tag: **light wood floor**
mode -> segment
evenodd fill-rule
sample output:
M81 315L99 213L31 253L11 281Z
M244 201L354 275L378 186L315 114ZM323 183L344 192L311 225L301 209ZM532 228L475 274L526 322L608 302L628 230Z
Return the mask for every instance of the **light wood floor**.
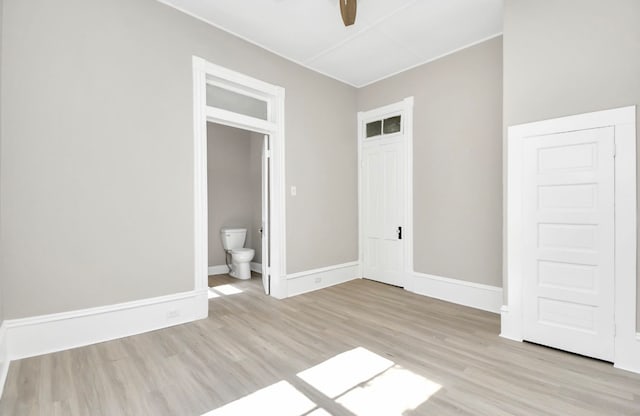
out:
M499 319L497 315L455 305L412 294L396 288L365 280L359 280L281 301L262 295L260 280L240 281L221 275L210 280L211 286L217 286L219 297L210 300L209 318L198 322L91 346L23 360L12 363L0 408L1 415L199 415L284 380L331 415L364 415L345 404L344 396L331 398L321 393L322 388L305 383L297 373L358 347L401 366L412 380L424 380L441 385L440 389L398 413L407 415L640 415L640 376L612 368L610 364L530 344L499 339ZM381 403L390 404L411 387L400 382L393 396L376 395L368 398L370 404ZM374 378L350 391L363 392L379 378ZM372 414L392 416L388 413L374 410ZM344 374L336 383L343 383L349 376ZM254 414L262 416L269 413L264 409Z

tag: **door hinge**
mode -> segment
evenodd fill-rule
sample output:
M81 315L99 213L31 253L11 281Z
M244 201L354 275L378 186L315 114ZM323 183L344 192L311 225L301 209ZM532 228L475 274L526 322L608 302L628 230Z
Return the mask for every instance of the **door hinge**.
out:
M398 226L400 227L397 227L397 232L398 240L402 240L402 226Z
M614 143L613 148L613 157L616 158L617 152L617 147L616 143Z
M271 150L265 150L265 158L271 158Z

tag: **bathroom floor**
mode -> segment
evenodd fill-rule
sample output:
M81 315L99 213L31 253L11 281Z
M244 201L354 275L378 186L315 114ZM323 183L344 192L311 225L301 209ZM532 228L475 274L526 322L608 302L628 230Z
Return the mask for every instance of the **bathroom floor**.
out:
M228 274L212 275L208 276L208 286L211 288L217 286L229 284L255 285L261 284L261 274L251 271L252 278L248 280L242 280L232 277Z

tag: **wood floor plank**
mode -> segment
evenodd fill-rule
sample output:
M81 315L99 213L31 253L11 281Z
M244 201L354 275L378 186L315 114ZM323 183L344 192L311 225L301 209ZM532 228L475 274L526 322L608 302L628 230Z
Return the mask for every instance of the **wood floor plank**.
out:
M398 415L487 415L491 416L510 415L640 415L640 376L613 368L611 364L532 344L509 341L499 337L499 316L410 293L401 289L365 280L358 280L280 301L264 295L259 277L243 282L225 275L210 277L210 284L219 296L209 301L209 319L113 341L11 363L4 395L0 403L0 415L199 415L244 398L261 389L283 382L331 415L393 415L355 409L382 400L387 405L411 392L410 381L392 394L374 389L394 373L386 370L354 383L348 390L334 397L324 394L322 385L313 385L301 378L300 373L351 351L363 349L386 360L412 380L442 386L430 395L419 389L424 398L398 411ZM371 403L352 401L361 396ZM333 374L341 380L351 374ZM268 409L262 409L261 415L269 414Z

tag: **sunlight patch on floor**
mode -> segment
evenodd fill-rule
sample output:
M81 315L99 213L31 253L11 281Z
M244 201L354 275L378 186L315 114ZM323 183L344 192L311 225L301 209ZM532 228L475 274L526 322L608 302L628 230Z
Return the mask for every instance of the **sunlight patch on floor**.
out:
M324 362L297 374L297 376L329 398L334 398L381 373L394 365L393 362L378 355L362 347L354 349L335 356Z
M222 285L211 287L209 287L208 294L209 299L230 295L239 294L244 292L243 290L231 284Z
M336 402L358 416L397 415L403 415L406 411L414 409L426 401L439 390L442 386L408 370L396 365L363 385L356 388L339 397Z
M317 365L297 374L300 379L354 416L402 416L408 411L415 409L440 390L443 386L362 347L358 347L335 356ZM331 414L319 406L288 382L283 380L212 411L202 416L235 416L254 415L295 416L327 416Z
M203 416L236 416L259 415L301 416L316 408L316 404L309 399L289 383L285 381L282 381L257 391L217 409L204 414Z

